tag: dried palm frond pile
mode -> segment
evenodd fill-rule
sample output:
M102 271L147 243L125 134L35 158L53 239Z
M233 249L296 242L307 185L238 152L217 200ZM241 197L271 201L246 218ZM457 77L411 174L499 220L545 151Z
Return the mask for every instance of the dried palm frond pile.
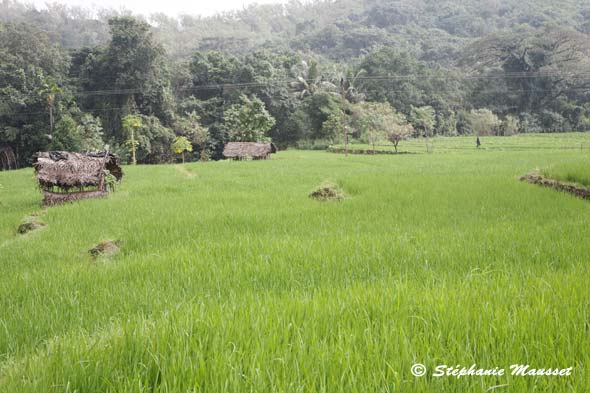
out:
M267 159L272 153L276 153L277 149L275 145L271 143L240 142L230 142L225 145L223 154L226 158L239 159Z

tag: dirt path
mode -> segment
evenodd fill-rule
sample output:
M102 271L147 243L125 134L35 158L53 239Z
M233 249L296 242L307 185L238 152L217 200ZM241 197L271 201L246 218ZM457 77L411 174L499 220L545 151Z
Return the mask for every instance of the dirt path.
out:
M175 165L174 168L179 172L188 178L192 178L196 176L195 174L191 172L183 165Z

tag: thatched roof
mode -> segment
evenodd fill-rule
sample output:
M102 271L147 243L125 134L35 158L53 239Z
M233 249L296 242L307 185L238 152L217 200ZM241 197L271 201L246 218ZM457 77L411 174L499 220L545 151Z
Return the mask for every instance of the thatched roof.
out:
M122 178L123 174L117 156L105 152L89 153L73 153L60 151L58 152L42 152L37 154L37 158L34 166L37 176L39 182L42 187L51 187L55 186L65 189L76 187L101 186L103 182L103 170L107 168L118 181Z
M228 158L243 158L247 157L258 158L265 158L272 153L276 153L277 150L273 143L238 142L228 142L224 148L223 155Z

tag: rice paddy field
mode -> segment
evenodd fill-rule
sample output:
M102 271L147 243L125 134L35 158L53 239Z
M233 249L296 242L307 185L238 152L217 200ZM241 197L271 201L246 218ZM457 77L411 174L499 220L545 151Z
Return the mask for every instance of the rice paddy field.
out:
M577 392L586 392L590 386L590 202L571 195L517 181L520 175L536 170L588 184L590 157L590 134L566 134L484 139L478 151L471 137L435 141L435 152L398 155L349 155L304 151L283 151L266 161L214 162L124 168L126 176L116 192L107 198L42 209L32 169L0 173L0 392ZM436 366L469 367L474 364L483 369L506 368L505 375L434 377ZM346 197L339 202L319 202L307 197L314 188L327 180L339 186ZM570 376L515 376L510 374L513 363L535 368L571 369ZM117 241L120 252L93 260L88 251L102 241ZM18 225L33 215L46 226L23 235L16 234ZM419 378L410 372L415 363L424 364L427 373Z
M573 150L590 151L590 138L583 133L571 133L549 134L519 134L512 136L480 136L480 150L493 151L523 151L532 150L536 151L557 150ZM476 146L476 136L461 136L459 137L444 137L418 138L401 141L398 148L401 153L450 153L472 151ZM387 141L382 141L375 145L375 150L383 152L395 152L393 145ZM352 144L348 146L351 151L360 150L372 150L374 146L366 144ZM333 146L333 148L341 149L346 147L342 144Z
M588 187L590 187L590 169L589 171L590 163L586 160L583 159L575 162L559 163L547 167L542 170L543 175L563 182L572 183Z

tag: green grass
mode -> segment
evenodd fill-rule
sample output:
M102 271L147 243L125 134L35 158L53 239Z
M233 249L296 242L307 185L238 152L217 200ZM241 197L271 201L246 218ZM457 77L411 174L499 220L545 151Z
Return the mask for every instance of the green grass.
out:
M584 186L590 186L590 153L586 157L575 160L570 160L551 165L547 168L543 168L542 173L544 176L565 182L574 183Z
M30 169L0 173L0 365L0 392L188 391L383 392L484 392L492 386L509 384L493 391L526 392L535 391L584 392L590 384L590 290L587 282L590 275L590 203L553 190L519 182L517 177L534 169L587 160L588 151L526 148L482 151L461 150L447 154L351 156L321 152L285 151L266 161L196 163L184 165L125 167L126 177L117 192L105 200L91 200L44 210L41 216L47 227L24 236L16 235L17 224L39 208L40 197ZM490 368L520 363L538 367L574 367L571 377L494 377L432 378L432 368L439 364L471 366ZM340 186L347 197L340 202L322 203L307 197L311 190L328 180ZM103 240L120 240L121 252L94 262L87 251ZM414 362L424 363L430 370L429 375L418 379L409 372Z

